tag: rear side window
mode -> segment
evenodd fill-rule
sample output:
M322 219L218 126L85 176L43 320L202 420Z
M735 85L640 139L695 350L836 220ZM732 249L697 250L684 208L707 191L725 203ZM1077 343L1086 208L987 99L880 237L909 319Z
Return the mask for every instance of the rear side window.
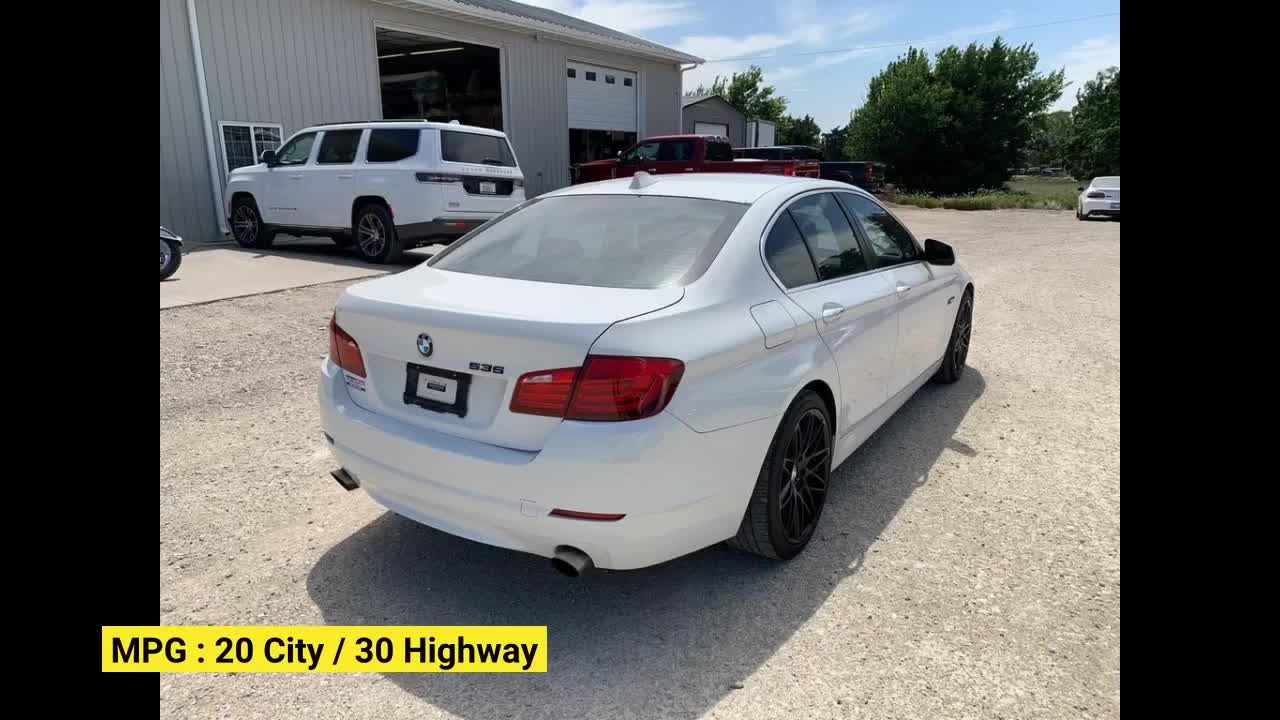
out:
M615 195L577 195L537 199L495 220L438 254L430 263L435 268L462 273L563 284L623 288L683 287L703 274L747 209L745 204L680 197Z
M692 161L694 157L694 146L692 141L684 140L666 141L661 142L657 159L659 161L668 161L685 162Z
M823 193L804 197L793 203L789 209L812 255L820 280L828 280L866 271L869 267L851 226L833 194Z
M733 160L733 150L730 144L726 142L714 141L708 141L706 147L706 160L711 161L729 161Z
M421 131L416 129L372 129L365 158L369 162L394 162L417 155Z
M878 266L882 267L914 261L919 258L921 254L909 232L881 206L863 196L850 193L839 193L840 200L846 209L862 226Z
M817 282L817 277L811 257L805 247L804 242L789 212L784 211L775 223L765 243L765 260L786 289L792 288Z
M349 164L354 162L361 135L364 130L333 130L324 132L318 152L316 162L318 164Z
M441 130L441 139L442 159L451 162L478 164L512 167L516 165L514 157L505 138L500 136Z

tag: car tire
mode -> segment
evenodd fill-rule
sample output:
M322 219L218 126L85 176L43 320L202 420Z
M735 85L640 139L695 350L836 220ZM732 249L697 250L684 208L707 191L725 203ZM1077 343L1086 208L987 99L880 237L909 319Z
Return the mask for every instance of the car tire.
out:
M233 236L239 245L246 248L255 248L262 249L271 247L274 241L275 231L264 223L254 200L246 197L239 197L232 201L231 216L231 228Z
M732 547L771 559L789 559L800 553L811 540L821 516L829 486L834 437L830 413L825 402L815 391L803 390L785 414L774 436L757 479L737 534L726 542ZM802 476L796 472L801 468L810 471Z
M1076 216L1077 220L1082 221L1086 221L1088 218L1088 216L1082 212L1082 208L1078 206L1076 210Z
M353 219L352 237L357 250L366 261L377 264L395 263L400 259L402 248L391 216L386 207L380 204L370 203L358 208Z
M934 382L945 384L954 383L959 380L965 369L972 328L973 306L973 294L967 289L962 296L946 351L941 365L932 378Z
M160 280L164 280L173 275L177 270L181 264L182 258L181 249L175 244L161 239L161 248Z

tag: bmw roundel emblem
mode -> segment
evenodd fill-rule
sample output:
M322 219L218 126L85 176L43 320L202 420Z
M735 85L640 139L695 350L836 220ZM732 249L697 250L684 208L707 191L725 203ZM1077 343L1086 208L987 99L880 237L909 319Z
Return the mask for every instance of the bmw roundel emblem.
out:
M420 354L425 357L429 357L432 355L434 347L432 338L427 333L422 333L417 338L417 348Z

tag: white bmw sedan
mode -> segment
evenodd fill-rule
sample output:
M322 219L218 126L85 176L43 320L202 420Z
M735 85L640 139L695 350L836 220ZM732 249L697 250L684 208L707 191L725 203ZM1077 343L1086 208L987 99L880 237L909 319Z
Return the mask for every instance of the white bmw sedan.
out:
M922 247L895 216L862 190L838 182L754 174L645 175L576 186L539 196L500 216L414 269L351 286L337 300L320 387L323 430L340 467L333 475L347 490L362 487L383 506L418 522L472 540L552 558L557 569L574 576L593 568L630 569L656 564L722 541L769 558L788 559L806 547L822 515L831 472L929 379L954 383L964 371L973 315L973 284L946 244L927 239Z

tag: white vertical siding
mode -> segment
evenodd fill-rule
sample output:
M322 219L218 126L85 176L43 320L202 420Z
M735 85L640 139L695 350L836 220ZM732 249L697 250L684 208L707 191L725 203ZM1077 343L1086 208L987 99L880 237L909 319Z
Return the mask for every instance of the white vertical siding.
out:
M160 4L160 121L159 125L160 173L160 224L183 236L196 240L211 240L218 232L217 215L212 196L193 56L185 0L163 0Z

